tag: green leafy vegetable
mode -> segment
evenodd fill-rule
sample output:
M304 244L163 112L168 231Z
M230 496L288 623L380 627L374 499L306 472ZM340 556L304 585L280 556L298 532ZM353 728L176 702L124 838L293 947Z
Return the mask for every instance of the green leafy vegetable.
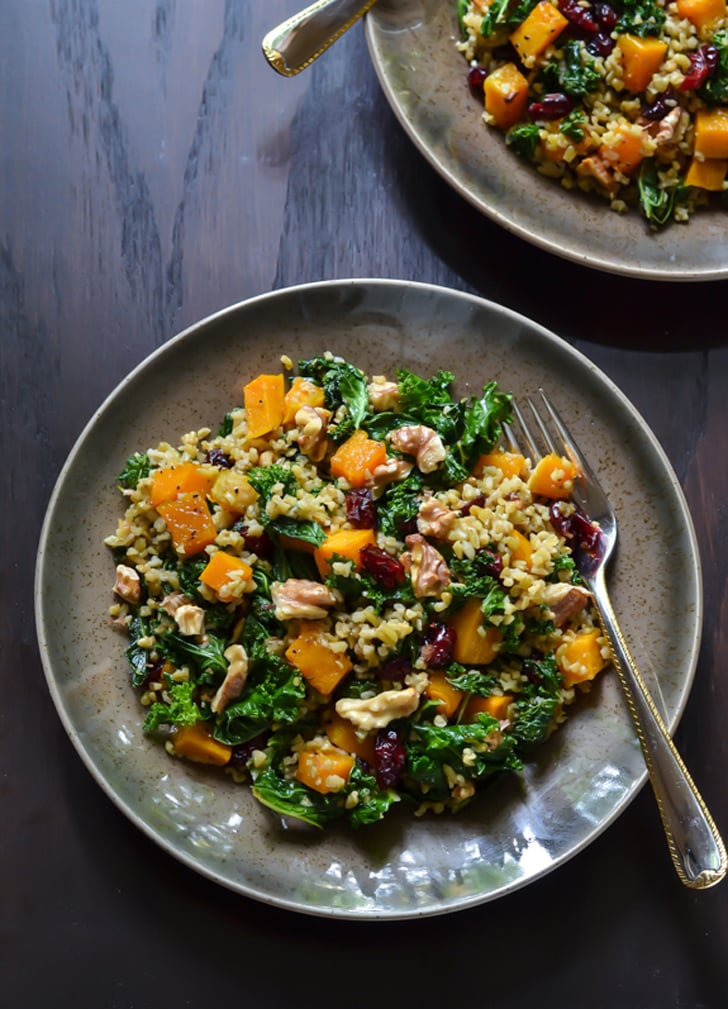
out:
M728 104L728 29L723 29L715 32L711 41L718 51L718 60L716 68L709 76L698 92L701 98L709 105L722 104Z
M139 481L149 476L151 469L151 463L147 454L138 452L130 456L126 463L124 468L117 478L118 485L126 489L134 489L138 486Z
M584 122L585 124L585 116L582 109L576 107L569 112L560 122L559 129L562 134L575 143L579 143L584 139L585 133Z
M508 131L505 139L507 145L511 147L516 154L521 158L528 161L535 159L537 147L539 142L540 134L538 125L535 123L525 123L514 126Z
M247 475L250 483L262 499L260 503L260 521L264 522L267 518L265 514L265 505L272 495L277 484L282 485L282 496L295 494L297 483L294 473L288 468L279 464L275 464L268 467L255 467L250 469Z
M638 189L640 205L644 215L649 222L656 227L660 227L664 225L672 218L682 190L686 191L684 186L679 183L666 186L661 186L658 172L652 160L647 160L642 163L638 178Z
M335 414L344 406L347 414L329 428L329 434L336 443L345 440L357 429L362 427L369 408L368 386L366 377L360 369L338 357L331 358L321 356L299 362L299 371L301 375L315 381L324 390L325 406Z
M213 731L214 737L220 741L234 745L251 740L273 724L286 725L295 722L300 714L301 704L305 696L305 685L299 672L291 665L274 655L267 654L256 658L241 697L222 712Z
M146 681L148 674L149 651L141 647L139 641L149 636L151 632L148 621L135 614L130 623L128 630L131 642L125 651L132 673L131 677L132 685L136 687L140 686Z
M542 73L543 78L550 90L558 90L578 99L583 97L600 86L602 77L594 67L594 61L587 51L583 42L573 38L563 45L561 60L552 61L545 66Z
M191 638L184 637L171 630L159 636L159 648L162 653L182 664L189 664L194 674L193 679L197 682L214 683L226 674L229 665L223 654L228 645L226 639L209 633L202 644Z
M630 34L642 37L655 36L660 36L664 27L667 15L663 5L656 0L622 0L623 10L616 27L616 33L621 34Z
M529 682L515 703L516 717L511 732L519 747L528 749L543 741L549 734L557 704L559 704L562 680L554 654L550 653L540 660L529 659L526 664L529 675Z
M158 730L163 725L190 725L194 724L202 719L202 713L193 698L195 684L191 682L172 683L168 690L170 700L169 704L156 701L149 707L148 712L142 727L146 731Z

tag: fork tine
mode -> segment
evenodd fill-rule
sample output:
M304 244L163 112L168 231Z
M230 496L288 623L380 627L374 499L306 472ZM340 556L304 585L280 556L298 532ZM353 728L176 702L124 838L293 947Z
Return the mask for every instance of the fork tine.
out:
M525 444L526 450L535 464L541 454L538 449L532 436L531 432L517 403L513 400L511 404L512 411L518 422ZM508 434L518 452L523 450L512 434Z
M558 452L558 449L553 438L536 407L530 397L527 397L526 401L538 428L546 448L550 452ZM543 398L543 392L540 388L539 391Z
M573 437L565 423L556 409L550 402L542 388L538 392L551 421L561 440L564 451L587 479L596 484L597 480L587 461L577 447ZM532 410L534 409L531 403Z

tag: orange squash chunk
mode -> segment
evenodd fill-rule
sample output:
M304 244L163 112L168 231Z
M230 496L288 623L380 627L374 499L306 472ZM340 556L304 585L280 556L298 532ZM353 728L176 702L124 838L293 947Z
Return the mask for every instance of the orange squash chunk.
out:
M690 20L702 35L703 30L710 27L716 22L726 17L726 0L677 0L677 6L680 17Z
M705 158L718 159L728 158L728 108L719 106L711 109L702 109L697 112L695 118L695 134L694 149L697 154L702 154Z
M301 783L322 794L340 790L346 785L355 762L354 756L344 751L333 748L319 751L311 750L304 750L300 752L296 773L296 777Z
M710 191L722 191L728 168L728 160L709 158L701 160L693 158L686 174L685 181L687 185Z
M515 528L509 537L513 543L511 550L511 563L518 561L524 562L526 568L530 568L533 552L530 542L525 535Z
M663 61L667 50L667 44L654 37L642 37L629 34L618 36L617 45L622 54L623 76L624 85L628 90L636 93L645 91L652 78L659 68Z
M324 636L324 629L320 622L313 621L301 622L297 637L292 640L286 650L285 655L289 662L297 668L309 684L322 695L328 696L345 676L351 671L352 665L345 652L334 652Z
M454 660L462 664L486 665L494 659L498 652L498 648L502 640L502 633L493 626L483 627L484 617L481 607L482 600L478 598L471 598L466 601L461 609L448 620L448 624L456 630L456 639L453 652Z
M369 438L365 431L360 429L338 447L330 461L331 475L336 478L341 477L353 488L359 488L365 485L370 479L375 468L385 463L387 459L387 453L385 443Z
M297 412L302 406L319 407L324 407L324 393L322 388L306 378L298 376L293 379L291 386L285 394L284 401L282 422L285 427L293 424Z
M465 695L450 683L443 672L438 670L429 672L429 682L424 691L425 695L430 699L438 702L437 713L448 719L456 712Z
M494 452L481 455L476 464L473 472L476 477L481 477L486 467L494 467L500 470L503 474L504 478L516 477L522 474L525 468L525 459L521 454L509 452Z
M569 23L568 19L562 14L555 5L546 0L542 0L533 9L525 19L510 36L511 42L526 66L532 65L531 60L537 56L541 55L546 49L563 31Z
M244 406L246 414L248 438L253 439L261 437L277 429L283 420L285 389L283 374L270 375L262 374L243 387Z
M231 575L239 576L243 581L251 578L253 574L253 569L246 561L223 550L218 550L212 556L209 562L200 574L199 580L219 594L224 587L229 583Z
M207 497L219 474L213 469L209 469L192 462L186 462L178 465L158 470L153 474L150 496L150 503L154 509L164 502L176 499L181 493L196 493Z
M588 631L581 632L558 647L556 651L556 660L563 677L564 687L570 687L575 684L592 680L609 663L602 657L600 641L601 633L599 629L595 628Z
M473 695L467 703L463 715L463 722L467 723L475 721L478 713L485 713L502 721L508 717L508 709L515 697L510 694L499 695L494 694L487 697Z
M232 746L213 739L206 721L200 721L191 725L178 727L173 736L174 748L177 754L195 762L220 766L226 765L230 760L232 753Z
M328 534L323 544L314 550L314 560L323 579L330 571L330 564L334 557L338 556L344 559L353 561L356 568L360 568L360 555L364 545L376 545L376 535L373 529L354 529L350 530L341 530Z
M528 102L528 82L514 63L506 63L497 68L486 77L484 84L484 106L486 111L493 119L495 125L502 129L507 129L521 119L525 113Z
M333 745L364 760L370 765L374 765L375 761L374 747L375 741L374 735L367 735L362 738L358 736L352 723L334 711L324 718L322 724L328 738Z
M531 491L535 495L548 498L561 500L569 498L573 491L573 484L579 473L578 468L571 460L555 453L548 453L539 460L528 481L528 485Z
M176 551L186 557L198 554L215 541L217 533L208 505L204 497L197 493L185 493L179 495L176 499L165 502L159 505L157 510L164 520L171 535L173 544Z
M604 143L599 149L599 156L609 169L618 171L625 175L630 175L637 168L644 158L643 149L643 134L641 130L636 130L629 124L625 123L614 128L617 136L616 142L610 145Z

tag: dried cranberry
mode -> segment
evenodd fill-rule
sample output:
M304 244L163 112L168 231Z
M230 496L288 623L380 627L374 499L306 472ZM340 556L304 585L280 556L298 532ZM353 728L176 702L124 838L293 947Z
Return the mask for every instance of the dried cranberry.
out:
M360 550L360 560L361 566L388 590L392 590L405 580L406 575L404 567L401 562L380 548L371 544L367 544Z
M477 91L482 91L484 82L487 76L487 72L481 67L476 66L470 69L467 76L467 80L470 87Z
M577 0L559 0L558 7L561 12L566 18L583 31L590 33L597 31L598 25L594 15L590 9L582 7Z
M234 530L240 532L244 539L245 548L259 557L263 558L271 556L274 550L274 546L273 542L266 532L262 532L259 534L248 534L247 525L235 523Z
M562 118L567 115L574 108L574 102L568 95L561 93L551 93L543 96L542 101L531 103L528 108L529 115L532 119L551 120Z
M229 765L238 769L242 770L246 769L249 760L256 749L260 750L264 749L267 741L267 734L263 733L241 744L236 744L232 749Z
M689 53L690 67L678 89L683 92L697 89L702 86L717 68L719 61L719 52L713 44L706 44Z
M372 493L369 488L352 489L347 493L345 499L346 516L351 525L359 529L375 529L377 525L377 512Z
M212 448L206 453L205 462L222 469L229 469L233 467L234 461L229 455L219 448Z
M671 110L675 104L674 93L672 88L668 88L663 94L659 95L657 99L652 104L643 106L641 110L641 114L643 118L649 121L658 121L663 119Z
M421 652L421 656L430 668L441 668L453 662L453 654L457 636L455 629L440 621L433 621L426 629L424 635L424 642Z
M598 527L578 508L568 515L562 512L559 501L552 503L550 510L550 518L555 530L561 535L572 545L591 555L595 554L600 546L601 534Z
M616 26L618 18L616 10L609 4L605 2L600 2L592 5L592 13L595 19L601 28L611 31Z
M484 549L478 551L478 557L485 561L481 566L484 573L496 579L500 577L503 569L503 559L499 554L489 550Z
M383 789L395 788L400 780L405 766L406 756L406 751L403 739L396 728L389 726L378 731L374 746L375 774L378 786Z
M608 32L596 31L586 43L586 49L592 56L604 57L608 56L614 48L615 41Z
M473 507L482 507L485 502L485 495L479 495L469 501L460 508L460 514L465 516L469 515Z
M405 678L412 670L412 665L410 661L401 656L396 656L386 661L380 666L378 675L380 679L395 682L402 682Z

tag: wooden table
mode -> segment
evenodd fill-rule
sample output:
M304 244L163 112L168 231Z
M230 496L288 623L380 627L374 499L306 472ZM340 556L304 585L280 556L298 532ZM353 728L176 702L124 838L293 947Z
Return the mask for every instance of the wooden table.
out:
M647 788L610 829L558 871L500 901L451 916L411 922L346 924L295 915L222 890L170 858L129 823L93 781L65 735L46 688L36 644L33 613L33 571L39 530L50 493L68 451L97 406L133 366L183 327L228 304L298 282L358 276L417 279L483 295L528 315L583 351L620 386L652 427L680 478L693 515L702 554L706 615L698 670L676 740L723 832L728 832L728 465L728 347L725 282L665 285L597 273L540 252L474 212L422 159L396 121L380 91L359 24L310 69L291 81L274 75L260 53L263 32L297 7L291 0L191 0L4 0L0 7L0 428L4 449L1 634L0 787L4 810L0 846L0 972L3 1004L34 1009L52 1002L84 1009L211 1005L384 1007L489 1005L517 1009L721 1009L728 1004L728 888L694 892L681 887L673 873L651 791Z

